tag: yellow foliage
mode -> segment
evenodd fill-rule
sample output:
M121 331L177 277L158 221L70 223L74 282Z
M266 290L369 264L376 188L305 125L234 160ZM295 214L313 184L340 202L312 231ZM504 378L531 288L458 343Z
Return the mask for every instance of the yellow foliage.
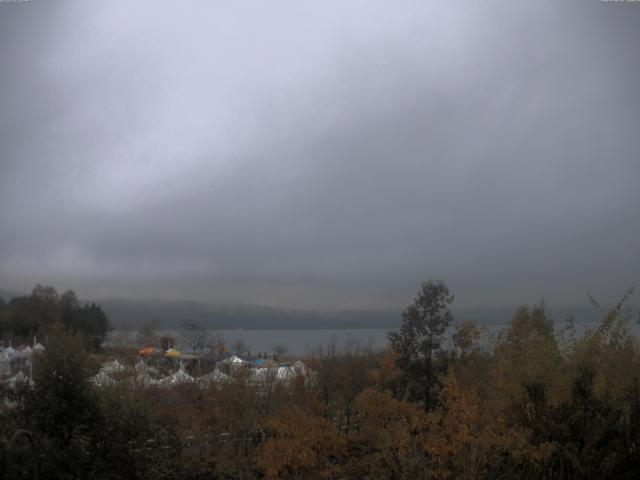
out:
M370 372L371 381L381 390L388 390L397 393L401 376L401 372L397 365L398 353L389 345L385 350L384 355L378 363L378 369Z
M485 421L481 401L473 391L460 388L451 369L444 380L440 395L440 407L428 415L428 421L430 426L429 433L424 445L425 450L428 454L433 465L434 477L439 478L477 478L487 462L488 450L492 437L492 433Z
M340 465L346 454L346 439L339 432L334 423L320 416L311 414L296 407L279 415L268 417L261 423L269 439L259 447L258 452L257 464L264 473L267 479L326 479L333 478L340 472Z
M347 470L351 478L383 479L390 478L423 478L427 476L427 466L425 453L422 446L427 427L426 416L421 408L414 404L393 398L389 392L381 392L371 389L366 389L356 397L355 406L358 412L358 431L349 437L350 459Z

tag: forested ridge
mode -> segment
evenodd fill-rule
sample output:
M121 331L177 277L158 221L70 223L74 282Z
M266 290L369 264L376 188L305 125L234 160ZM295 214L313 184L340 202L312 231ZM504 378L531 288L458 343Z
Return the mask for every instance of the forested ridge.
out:
M111 327L109 319L101 307L94 302L81 302L73 290L68 290L60 294L52 287L38 284L29 295L13 296L8 302L0 297L0 338L4 340L13 340L29 343L33 337L45 337L51 329L61 326L72 334L79 334L89 343L92 349L99 349Z
M36 308L2 305L3 335L26 336L40 331L48 337L47 349L34 360L34 384L11 390L3 384L2 393L12 406L2 408L0 442L3 456L11 432L24 427L33 432L40 446L42 478L275 479L531 479L636 478L640 467L640 349L629 327L634 317L628 305L632 289L613 308L605 309L590 297L601 319L598 325L578 335L571 317L559 329L548 316L543 303L517 308L509 325L487 342L480 342L484 331L472 322L455 319L450 309L455 299L444 282L423 282L414 301L402 313L397 329L390 333L388 347L382 354L355 347L341 350L328 346L303 360L313 373L310 377L299 376L286 383L255 384L245 369L234 370L227 381L204 390L188 384L171 390L136 388L123 382L111 387L95 388L88 380L102 360L122 352L100 350L96 343L95 306L75 307L76 316L64 316L64 298L41 286L34 290ZM31 321L29 329L16 319L16 311Z

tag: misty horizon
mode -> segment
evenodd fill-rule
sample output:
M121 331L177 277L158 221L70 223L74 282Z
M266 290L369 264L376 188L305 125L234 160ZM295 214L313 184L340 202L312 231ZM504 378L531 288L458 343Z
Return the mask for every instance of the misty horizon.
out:
M211 302L183 299L149 298L81 298L80 304L96 303L102 307L109 318L114 331L137 331L144 325L153 325L157 328L180 329L187 323L214 330L255 329L259 330L358 329L394 329L398 327L405 307L382 309L342 309L327 307L320 309L302 309L246 303ZM451 306L454 326L472 320L475 324L495 327L507 325L522 306L533 308L544 304L546 314L560 332L566 325L570 316L576 324L594 325L601 321L607 312L617 308L617 303L601 303L596 299L598 306L593 305L587 296L582 304L550 304L543 299L531 303L482 307L459 307L455 303ZM623 313L635 330L635 323L640 324L639 306L627 292L626 301L621 297L616 300L624 303ZM0 298L7 301L13 297L25 296L30 293L4 290L0 288Z

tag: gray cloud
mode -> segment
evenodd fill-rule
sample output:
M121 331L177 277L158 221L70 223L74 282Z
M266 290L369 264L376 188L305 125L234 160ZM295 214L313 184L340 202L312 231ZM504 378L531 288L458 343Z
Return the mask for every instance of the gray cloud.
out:
M310 307L396 307L406 304L423 278L445 278L463 305L508 304L545 298L558 303L581 302L587 289L611 301L638 279L640 140L637 134L640 117L640 64L636 50L640 9L636 5L593 2L484 2L442 3L328 2L312 6L297 2L267 3L50 2L0 3L0 269L3 287L27 289L38 281L76 289L83 296L162 296Z

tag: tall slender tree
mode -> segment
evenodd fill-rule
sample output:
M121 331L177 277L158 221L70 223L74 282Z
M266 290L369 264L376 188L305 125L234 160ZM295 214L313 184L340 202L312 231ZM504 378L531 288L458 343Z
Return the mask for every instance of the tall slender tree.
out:
M437 374L434 363L437 358L442 356L443 351L442 346L445 333L454 317L449 307L453 301L454 296L443 281L428 281L422 283L416 298L402 313L402 324L399 330L390 332L389 339L393 348L398 355L397 363L402 372L406 394L412 399L423 403L425 410L428 410L435 400L434 389L437 378Z

